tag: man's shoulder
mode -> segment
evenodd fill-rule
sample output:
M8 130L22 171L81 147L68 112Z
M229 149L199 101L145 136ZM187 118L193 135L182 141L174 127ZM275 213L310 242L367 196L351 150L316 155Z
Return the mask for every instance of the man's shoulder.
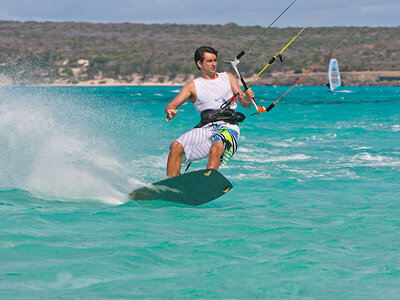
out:
M182 87L191 88L189 87L194 87L195 86L195 82L196 81L192 80L188 82Z
M227 73L225 74L229 77L227 78L235 78L235 77L232 73L228 72L223 72L225 73Z
M194 80L187 82L182 88L182 90L186 90L191 92L192 94L195 90L195 84Z

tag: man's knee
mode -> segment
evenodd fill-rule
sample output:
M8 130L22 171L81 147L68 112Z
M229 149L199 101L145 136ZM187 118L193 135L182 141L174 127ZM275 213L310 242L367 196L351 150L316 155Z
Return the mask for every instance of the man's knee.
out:
M210 150L210 154L211 154L215 153L220 155L221 157L225 150L225 149L224 145L222 141L218 141L213 143L211 148Z
M184 148L182 144L177 141L175 141L171 144L170 148L170 152L176 154L183 154L184 152Z

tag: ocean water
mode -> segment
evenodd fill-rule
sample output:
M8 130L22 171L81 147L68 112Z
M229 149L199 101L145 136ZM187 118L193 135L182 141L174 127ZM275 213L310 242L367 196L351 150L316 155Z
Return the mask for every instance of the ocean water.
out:
M165 178L166 159L171 141L198 123L199 117L190 103L183 105L173 122L164 122L164 107L180 90L175 87L1 87L0 92L0 295L1 299L58 298L112 298L291 299L400 299L400 87L343 87L341 91L332 93L325 87L296 87L271 112L258 116L250 116L254 109L242 110L248 117L241 126L241 138L238 151L222 172L235 186L227 195L201 206L191 207L164 202L138 203L128 201L128 194L136 187ZM260 105L267 106L285 92L288 87L254 87ZM191 170L205 167L204 161L193 164Z

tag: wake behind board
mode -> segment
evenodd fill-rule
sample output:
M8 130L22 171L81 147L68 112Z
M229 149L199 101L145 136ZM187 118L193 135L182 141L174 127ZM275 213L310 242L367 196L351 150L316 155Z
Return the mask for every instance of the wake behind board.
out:
M139 188L133 191L128 197L132 200L162 200L190 205L197 206L213 200L227 193L233 186L223 175L216 170L212 169L204 169L159 181L147 186Z

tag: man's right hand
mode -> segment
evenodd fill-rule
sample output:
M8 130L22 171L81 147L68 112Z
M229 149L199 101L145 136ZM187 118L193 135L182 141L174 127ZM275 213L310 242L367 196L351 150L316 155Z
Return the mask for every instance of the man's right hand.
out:
M166 109L166 120L167 122L172 120L178 113L179 112L175 109Z

